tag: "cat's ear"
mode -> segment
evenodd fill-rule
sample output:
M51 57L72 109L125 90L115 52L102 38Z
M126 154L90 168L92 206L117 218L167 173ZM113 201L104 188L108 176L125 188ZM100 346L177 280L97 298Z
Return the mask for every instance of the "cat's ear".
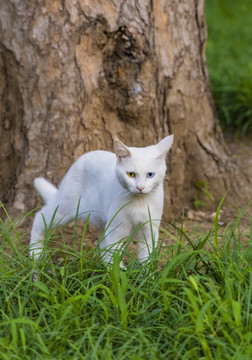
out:
M120 140L116 139L114 141L114 145L115 153L117 157L119 160L123 158L125 158L131 156L130 150L128 149L126 145L123 144Z
M160 154L159 157L163 157L167 154L171 147L173 143L173 141L174 135L170 135L161 140L156 146L157 147Z

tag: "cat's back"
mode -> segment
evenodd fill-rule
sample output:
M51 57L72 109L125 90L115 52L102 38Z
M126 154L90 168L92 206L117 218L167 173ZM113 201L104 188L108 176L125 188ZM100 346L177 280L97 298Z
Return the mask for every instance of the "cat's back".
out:
M70 168L63 179L60 185L60 191L69 191L69 189L76 191L78 193L84 189L86 189L92 192L96 188L102 188L102 185L107 186L113 181L115 173L116 163L116 157L114 153L106 151L100 150L96 150L84 154L78 158L75 162Z
M106 177L107 174L110 174L110 176L115 172L116 164L116 157L114 153L107 151L100 150L96 150L84 154L74 163L72 171L80 173L86 177L90 178L100 176Z

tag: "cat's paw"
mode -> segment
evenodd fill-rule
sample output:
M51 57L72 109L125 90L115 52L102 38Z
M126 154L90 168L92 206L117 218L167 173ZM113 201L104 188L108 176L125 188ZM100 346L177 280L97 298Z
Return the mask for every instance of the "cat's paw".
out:
M34 247L36 246L32 246L29 253L30 253L30 257L36 261L38 260L42 253L42 248L35 247L37 248Z
M125 270L127 269L127 267L123 261L121 261L120 264L120 269Z

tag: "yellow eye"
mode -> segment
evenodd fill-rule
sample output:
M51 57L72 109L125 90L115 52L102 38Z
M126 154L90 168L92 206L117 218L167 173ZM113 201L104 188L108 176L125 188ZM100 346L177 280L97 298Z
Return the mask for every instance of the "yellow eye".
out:
M134 178L135 176L135 172L127 172L127 174L130 178Z

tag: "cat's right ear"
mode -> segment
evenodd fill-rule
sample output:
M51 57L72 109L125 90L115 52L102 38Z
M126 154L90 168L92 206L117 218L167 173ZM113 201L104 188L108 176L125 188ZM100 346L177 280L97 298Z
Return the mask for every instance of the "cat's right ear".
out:
M164 157L167 154L171 147L173 143L173 141L174 135L170 135L162 139L159 143L155 145L158 149L160 154L160 157Z
M123 144L119 139L115 139L114 141L114 145L115 153L117 157L118 160L122 160L120 159L125 158L131 156L131 154L129 150L126 145Z

